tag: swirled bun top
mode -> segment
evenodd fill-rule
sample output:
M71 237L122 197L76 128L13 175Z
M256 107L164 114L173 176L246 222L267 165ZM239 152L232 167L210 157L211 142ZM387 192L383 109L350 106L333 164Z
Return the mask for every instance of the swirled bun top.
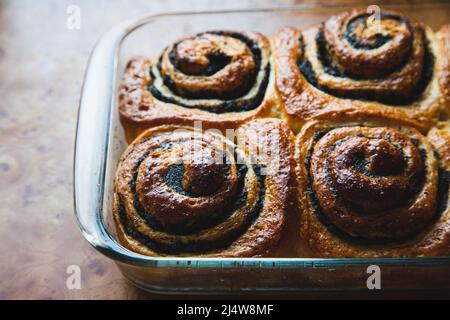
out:
M249 256L265 254L274 248L281 235L287 199L290 192L289 182L291 178L292 155L291 134L281 121L273 119L253 120L237 130L236 142L216 132L202 132L188 126L165 125L149 129L140 135L125 151L117 170L115 184L114 216L121 241L132 250L149 255L192 255ZM253 139L255 134L261 134L260 141Z
M216 30L185 36L168 45L156 59L135 56L127 64L119 97L119 114L127 139L131 143L119 163L115 182L114 213L120 241L130 249L151 256L246 256L267 255L279 242L293 185L298 187L301 235L315 255L330 257L353 256L376 257L450 254L450 215L448 202L450 169L448 125L437 122L446 118L450 108L450 26L445 26L436 34L424 24L398 12L384 10L375 21L366 11L357 9L332 16L317 25L304 30L291 27L283 28L270 42L263 34L244 31ZM292 131L300 133L296 141L296 182L291 177ZM193 126L200 120L203 129L219 129L199 135ZM226 129L237 129L235 138L225 137ZM288 127L284 122L270 117L286 118Z
M301 235L311 250L313 255L331 257L388 257L445 255L449 253L450 243L449 176L450 170L449 153L449 135L447 126L433 129L427 138L415 129L400 124L380 121L357 121L341 118L341 121L313 121L304 126L296 141L297 175L299 182L299 202L302 208Z
M430 80L434 65L434 58L425 33L425 26L405 16L390 12L383 12L379 21L368 23L370 15L360 10L355 10L331 17L319 26L305 31L303 35L305 60L300 66L301 71L308 81L320 89L340 97L370 100L391 104L406 105L420 97Z
M363 10L353 10L330 17L322 23L305 30L300 30L288 27L280 31L274 40L273 50L277 90L281 98L283 115L287 117L291 125L296 131L307 121L313 119L332 119L335 114L364 114L402 120L425 132L437 122L441 111L446 107L442 100L447 94L446 84L450 78L446 66L450 53L442 49L443 43L448 36L445 32L440 31L440 38L428 27L414 19L393 11L382 11L379 20L375 20Z
M274 106L271 79L270 47L268 39L259 33L243 31L208 31L185 37L168 46L155 61L140 57L132 58L126 68L124 81L121 87L119 112L129 141L147 127L167 123L181 123L191 125L196 121L202 121L205 127L220 128L234 128L246 121L270 114Z

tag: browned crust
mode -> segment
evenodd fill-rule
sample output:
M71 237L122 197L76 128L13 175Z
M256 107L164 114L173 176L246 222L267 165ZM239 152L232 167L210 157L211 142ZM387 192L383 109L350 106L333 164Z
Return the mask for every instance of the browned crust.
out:
M440 156L446 170L450 170L450 124L449 120L444 122L439 122L436 126L432 128L428 134L428 138L432 144L434 148Z
M316 129L330 125L356 122L386 126L411 126L424 133L429 130L427 139L440 156L440 167L450 172L450 128L448 122L437 123L439 111L446 110L447 115L441 115L441 119L447 119L450 114L450 25L445 25L435 35L427 29L427 33L435 44L436 58L434 77L438 79L441 98L425 108L411 107L395 107L375 102L366 102L359 100L342 99L326 93L309 84L298 69L299 44L300 30L289 27L282 29L272 40L271 46L273 59L274 79L270 79L264 100L256 109L246 112L217 114L163 102L153 97L147 89L151 81L149 73L153 61L144 57L134 57L127 63L119 93L119 116L129 143L140 134L127 150L131 150L142 138L159 131L182 126L190 126L200 120L204 129L212 128L224 131L229 128L238 128L238 141L249 154L254 154L254 148L260 148L253 139L247 140L250 132L257 131L259 136L264 135L269 143L280 143L280 165L275 171L272 156L259 158L259 162L269 166L266 200L259 222L252 226L245 235L238 239L228 248L222 251L196 255L186 253L186 256L215 257L290 256L341 257L397 257L450 255L450 213L448 207L435 225L412 241L397 247L367 247L348 244L330 233L314 216L306 191L306 174L303 164L307 143ZM114 216L119 241L130 250L152 256L164 256L146 248L126 235L118 218L118 200L115 192L113 206ZM292 157L294 146L292 132L281 120L265 118L273 116L285 119L294 132L300 132L295 143L296 160ZM295 165L297 178L291 173ZM119 167L124 165L126 151ZM287 222L283 213L289 214ZM277 114L279 107L281 115ZM289 241L300 242L294 244Z
M296 169L298 185L298 195L301 214L301 220L300 235L309 250L310 256L331 258L342 257L359 257L363 258L380 257L408 257L431 256L444 256L450 254L450 209L448 203L440 219L413 239L403 243L394 245L360 245L349 243L330 232L317 218L307 192L307 170L304 163L309 145L315 132L337 125L354 124L386 126L385 122L355 122L349 119L342 119L338 122L312 121L304 126L297 137L295 156L297 163ZM441 154L439 167L449 171L450 165L449 133L448 123L444 127L432 129L428 137L430 145ZM414 134L420 135L420 133L411 129ZM395 123L390 124L395 127Z
M144 57L133 57L127 64L124 72L123 81L119 90L119 108L120 120L124 128L127 141L130 142L141 132L150 127L165 124L172 124L191 125L196 121L202 121L203 128L215 128L220 130L224 130L230 128L236 128L243 123L256 118L271 116L275 110L277 101L273 88L273 79L272 71L270 77L265 96L261 104L253 110L241 112L233 112L216 114L203 110L185 107L170 103L163 102L155 98L147 89L151 82L151 78L149 72L153 62L149 59ZM262 35L249 33L243 33L250 35L258 40L264 46L265 50L270 50L270 45L268 40Z
M396 107L376 102L368 102L360 100L344 99L326 93L316 88L307 81L298 69L297 60L300 54L300 45L299 38L301 33L297 28L285 27L273 38L272 52L274 61L275 83L276 90L280 97L280 107L282 115L287 119L291 128L297 133L306 121L314 119L334 119L337 114L343 114L362 117L382 117L396 120L425 132L437 121L439 112L442 107L439 99L433 100L429 105L420 107L414 106L408 106ZM443 89L449 78L448 74L441 74L441 85ZM434 78L438 77L439 63L435 63ZM432 32L427 28L427 35L433 36ZM445 54L440 53L437 58L445 57Z
M251 151L259 150L264 145L271 145L276 144L280 146L279 153L263 154L259 157L257 163L267 167L266 184L266 194L264 200L264 205L258 218L242 236L237 239L226 249L200 254L182 254L182 256L217 257L245 257L270 255L276 247L281 236L286 219L285 215L288 205L288 200L292 198L291 194L294 190L290 186L293 175L292 134L283 121L275 119L262 119L249 122L237 130L237 138L245 153L252 157ZM166 256L150 249L126 234L119 218L119 191L122 197L131 197L130 193L124 190L122 182L129 178L132 169L128 159L131 151L139 146L140 142L144 139L160 132L165 132L188 127L173 125L165 125L151 128L143 132L127 149L123 155L116 174L113 211L119 242L130 250L151 256ZM255 133L261 138L259 143L253 139Z
M441 63L440 80L441 89L443 94L443 99L445 104L445 108L447 113L447 118L450 113L450 23L441 28L437 34L440 62Z

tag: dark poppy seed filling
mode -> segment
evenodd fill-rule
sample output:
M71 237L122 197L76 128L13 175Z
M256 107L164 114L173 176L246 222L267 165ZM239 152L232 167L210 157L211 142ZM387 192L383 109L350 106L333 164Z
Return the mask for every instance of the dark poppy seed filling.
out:
M175 44L174 49L169 52L169 58L174 67L182 72L187 75L210 76L214 74L226 66L231 60L231 58L224 54L220 52L213 52L207 55L209 63L206 69L199 72L192 71L184 69L181 67L176 57L176 50L177 44Z
M311 64L308 59L305 58L304 52L305 46L303 40L303 38L300 34L299 40L300 50L298 50L302 53L297 57L297 65L300 71L309 83L316 87L318 87L317 78L313 68Z
M233 39L238 41L246 46L251 54L251 58L254 64L251 70L244 72L236 77L240 79L240 85L229 90L224 85L219 91L215 87L199 89L192 89L186 86L180 87L170 74L164 72L163 65L164 53L159 59L155 67L151 68L150 74L152 81L147 90L157 99L167 103L171 103L185 107L199 109L218 114L233 112L242 112L256 109L264 99L268 84L271 70L270 61L263 57L261 44L243 34L236 32L213 31L198 34L188 39L200 41L207 37L216 36ZM164 51L170 50L167 54L168 59L175 70L188 77L209 77L214 76L233 62L231 57L217 49L204 54L207 62L202 61L203 65L197 61L178 58L177 51L180 45L187 40L182 40ZM155 81L160 77L162 79L163 87L155 85ZM162 88L171 93L169 94L163 93ZM214 104L207 101L215 100ZM216 100L223 100L220 104Z
M359 49L372 50L380 47L392 39L392 36L388 35L381 34L377 34L371 39L362 39L356 34L355 30L362 25L364 28L367 20L370 16L370 14L363 14L355 17L348 22L344 35L347 40L354 48ZM382 13L380 16L381 19L387 19L387 18L400 21L408 25L409 30L413 30L412 29L409 23L405 18L397 16L387 13Z
M223 212L218 212L212 213L212 217L208 220L204 220L197 224L193 224L188 227L164 227L154 219L152 214L146 211L139 201L139 196L136 190L136 183L139 167L145 159L159 149L154 149L139 159L133 172L133 177L130 183L130 187L131 191L134 195L133 200L134 207L142 219L146 222L148 226L155 230L171 234L186 235L195 233L199 231L219 224L227 219L238 208L245 202L246 192L244 186L244 182L247 166L238 164L238 191L228 208L224 208ZM191 193L183 188L181 182L183 174L184 168L183 164L176 164L170 166L166 175L165 176L165 183L178 193L188 197L199 197L196 195ZM224 155L223 164L225 171L225 180L230 176L230 165L227 164L226 155Z
M327 49L327 43L324 37L324 26L322 25L316 37L318 51L317 52L319 59L323 65L325 71L329 74L338 77L356 79L354 80L377 79L382 79L390 74L399 70L408 63L411 53L411 42L408 46L407 53L400 64L392 68L385 68L374 76L367 78L349 73L344 70L339 70L334 66ZM372 49L369 44L365 45L349 35L347 30L344 37L357 49L362 50L373 50L388 42L391 37L382 35L383 41L379 41L373 40L377 43L373 45ZM423 40L427 43L423 70L432 72L433 62L427 55L432 55L429 48L427 39L424 36ZM428 76L426 85L432 76L424 73L424 77ZM376 98L371 98L373 99L365 98L369 100L376 100ZM408 22L406 22L409 28L411 28ZM412 34L415 30L410 29ZM424 88L419 93L419 97ZM428 64L431 60L431 65ZM400 20L402 18L396 17Z
M397 243L409 240L420 232L439 219L447 205L448 189L448 173L444 170L439 170L439 178L437 198L438 204L432 217L421 229L414 233L406 236L389 238L383 237L367 237L360 235L351 234L333 223L323 209L314 186L314 175L319 173L313 171L311 167L311 163L315 149L321 139L330 132L344 127L334 127L329 129L318 131L313 135L311 144L307 151L304 163L307 173L307 192L314 214L323 226L330 232L347 242L362 245L371 245ZM390 167L388 162L387 167L381 168L386 171L374 174L373 169L368 170L368 162L366 158L360 154L356 153L356 158L352 158L348 161L357 173L367 177L376 179L382 177L389 177L401 174L405 167L408 158L400 149L396 151L393 148L391 152L398 152L402 154L397 163L398 167ZM332 177L331 169L327 160L324 160L326 164L322 172L326 177L326 187L336 198L340 206L345 210L356 212L362 216L380 214L377 212L368 212L348 199L337 189L336 182ZM387 204L381 204L381 209L384 205L389 210L408 206L419 193L423 191L425 178L427 174L426 166L421 171L416 173L414 177L410 180L409 190L407 196L397 202L393 203L391 207ZM348 143L353 138L366 138L387 141L385 142L393 146L397 143L385 137L360 135L353 135L334 141L331 146L326 152L327 159L331 158L334 150L344 143ZM426 163L428 157L436 157L433 153L427 155L427 151L420 146L417 151L420 156L422 163ZM416 139L416 143L410 142L414 145L419 143ZM385 202L389 202L388 197Z
M404 17L388 13L381 15L380 23L388 23L387 20L396 22L405 26L404 32L410 34L403 37L404 45L392 49L402 52L389 52L383 49L383 55L396 55L384 66L370 66L363 60L356 62L364 51L368 56L375 50L380 50L391 44L395 35L380 33L373 34L367 38L361 36L362 30L366 30L366 22L369 15L364 13L350 18L342 30L343 36L336 35L336 39L341 39L342 43L346 42L347 48L337 48L337 44L330 43L325 37L326 22L321 24L317 29L315 40L317 48L315 54L324 74L336 78L336 82L344 80L361 87L349 91L344 85L330 86L328 81L320 81L317 72L305 52L306 46L304 37L300 35L299 42L301 53L297 60L297 65L301 73L310 84L319 89L336 97L366 101L374 101L396 106L407 106L421 99L433 76L435 58L424 30L414 26ZM385 81L393 82L392 77L402 74L403 70L409 70L407 77L418 77L402 88L403 92L396 92L386 83L381 91L379 86ZM351 69L347 69L346 65L339 65L340 61L348 62L350 58L355 60ZM422 55L412 49L419 44L412 41L418 41L416 35L420 40ZM369 80L374 81L373 86L362 84ZM374 71L365 71L363 70L369 67ZM374 58L372 63L380 63ZM412 73L412 68L420 68ZM416 61L422 57L419 63Z
M351 158L350 162L352 167L361 174L370 178L379 178L388 176L401 174L404 168L404 164L397 166L391 171L378 174L368 170L368 159L361 153L356 153L354 157ZM425 171L420 171L411 178L411 185L409 186L410 192L407 197L405 197L399 200L394 208L402 206L409 202L421 189L423 182ZM328 179L327 179L329 188L334 190L336 197L338 197L342 205L348 209L348 210L361 212L361 214L367 214L364 209L355 204L348 201L337 193L330 178L329 170L327 161L325 168ZM328 151L329 157L333 151L341 144L354 136L349 136L335 142ZM377 136L370 136L369 139L381 139L393 145L395 143L388 139ZM418 149L424 163L427 155L423 149ZM406 157L401 152L401 150L398 150L402 158ZM382 201L382 199L372 199L367 200L377 201L378 200Z
M189 242L176 241L169 244L158 242L157 239L153 239L142 233L132 226L126 213L124 203L120 198L119 203L119 214L121 222L123 225L126 233L131 237L137 240L149 248L159 253L172 254L179 254L188 252L193 253L200 253L218 249L226 248L248 229L258 217L264 205L265 191L265 176L261 174L262 166L254 166L253 169L256 175L259 185L258 198L250 213L246 217L245 221L231 232L224 234L221 238L214 241L202 240L196 240ZM240 182L240 191L236 194L234 202L227 213L220 218L224 220L231 215L233 211L237 210L246 200L247 195L244 184L244 180L247 167L244 165L239 168ZM207 228L213 226L212 222L210 225L206 224L198 228ZM216 224L220 223L220 219L213 222ZM153 229L156 226L150 225ZM183 232L178 234L184 234Z
M225 248L230 245L248 230L262 212L266 192L265 178L261 171L265 166L252 164L242 149L233 142L218 134L205 134L181 128L180 130L142 138L131 153L126 154L124 160L131 161L131 172L127 173L128 179L121 192L117 194L117 212L124 231L127 235L156 252L169 254L202 253L217 249Z

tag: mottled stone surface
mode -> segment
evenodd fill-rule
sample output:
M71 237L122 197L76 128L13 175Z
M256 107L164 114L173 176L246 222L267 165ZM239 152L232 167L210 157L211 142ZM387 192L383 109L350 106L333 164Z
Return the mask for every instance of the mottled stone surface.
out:
M124 280L114 263L89 246L78 230L73 212L72 170L77 108L81 84L89 53L99 36L116 23L139 14L168 10L205 9L223 8L223 1L175 1L160 0L156 1L58 0L6 0L0 2L0 299L68 299L157 298L157 296L145 293L137 289ZM82 277L81 290L67 290L66 285L66 268L70 265L81 266ZM81 30L66 29L66 9L71 3L81 7ZM256 1L228 1L226 7L249 7L261 2L267 4L270 0Z

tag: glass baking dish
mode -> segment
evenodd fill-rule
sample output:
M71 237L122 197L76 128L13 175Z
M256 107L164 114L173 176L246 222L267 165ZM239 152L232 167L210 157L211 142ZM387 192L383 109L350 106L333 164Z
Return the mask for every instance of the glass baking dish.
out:
M261 32L269 36L273 35L283 26L290 25L302 28L318 23L333 14L356 7L351 3L344 5L301 5L284 7L229 11L174 13L153 15L127 21L117 26L102 37L92 53L83 86L78 119L74 171L74 190L75 210L80 228L85 238L98 250L115 261L125 277L143 289L161 293L221 293L276 292L335 290L367 290L367 280L371 273L369 266L375 265L380 268L382 289L428 289L433 288L450 289L450 257L389 259L343 259L279 258L156 258L144 256L127 250L116 241L111 216L112 181L118 160L126 145L121 126L118 120L117 103L117 90L125 64L130 57L137 55L154 57L165 47L180 36L206 30L219 29L243 29ZM432 3L383 5L381 9L395 9L419 19L435 30L445 23L450 22L450 3L434 2Z

